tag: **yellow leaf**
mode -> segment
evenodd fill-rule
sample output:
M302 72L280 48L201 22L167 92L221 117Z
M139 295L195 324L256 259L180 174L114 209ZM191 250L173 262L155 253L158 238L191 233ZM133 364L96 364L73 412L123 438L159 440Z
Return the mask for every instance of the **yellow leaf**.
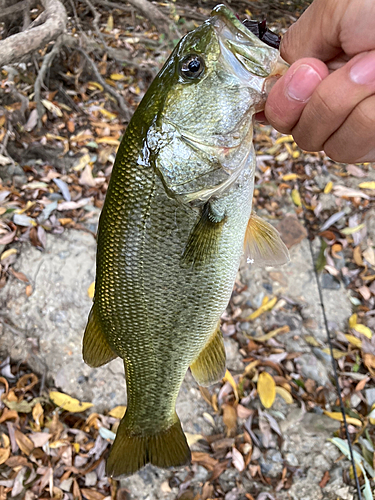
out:
M310 336L305 336L304 339L307 343L315 347L320 347L320 343L314 338L316 337Z
M295 159L299 158L300 154L300 153L297 149L295 152L294 150L292 155L293 159Z
M237 402L239 401L239 398L237 389L237 385L233 377L227 368L225 375L223 379L224 382L229 382L229 383L233 389L235 397Z
M1 254L0 260L4 260L11 255L16 254L17 254L17 250L14 248L12 248L7 250Z
M113 145L117 146L120 145L120 141L111 137L105 136L107 137L101 137L96 140L96 141L98 144L103 143L110 144L108 145Z
M279 334L287 333L291 330L290 329L288 325L281 327L274 330L264 335L257 337L250 337L252 341L253 340L259 342L264 342L274 337Z
M71 445L73 445L74 451L78 454L80 450L80 444L75 442Z
M298 178L299 176L297 174L293 173L288 173L290 174L286 174L282 176L282 180L287 181L294 180Z
M323 413L332 419L337 420L341 422L343 421L343 416L341 412L330 412L323 410ZM352 417L346 416L346 420L348 424L350 424L361 427L363 425L360 419L359 419Z
M111 13L108 18L106 27L106 31L111 32L113 30L114 24L113 17Z
M95 282L96 281L92 282L88 288L87 293L89 297L89 298L93 298L94 297L95 289Z
M186 432L185 435L187 441L189 446L190 447L197 443L200 439L206 440L206 439L203 435L199 434L193 434Z
M284 400L287 404L292 404L293 402L293 398L289 391L288 392L285 388L278 386L276 386L275 391L276 389L276 394L279 394Z
M9 448L0 448L0 465L1 465L7 461L10 455L11 451Z
M108 415L113 417L115 418L122 419L125 414L126 410L126 406L117 406L111 410L110 411L108 414Z
M280 144L290 142L294 142L294 139L292 135L287 135L289 136L283 136L278 138L275 142L275 144Z
M113 113L112 113L104 108L99 108L98 111L106 117L112 120L118 117L117 116L117 115Z
M330 193L333 187L333 182L331 181L329 181L326 185L324 189L324 194L326 194Z
M339 359L347 355L349 353L345 352L344 352L334 348L333 351L333 355L334 359ZM329 348L326 348L322 350L325 354L326 353L330 355L330 353L331 353Z
M118 81L126 79L125 75L117 73L112 73L110 76L111 79L115 81Z
M262 405L266 408L270 408L275 400L276 394L276 387L275 382L272 376L267 372L262 372L259 376L257 385L257 389Z
M291 196L293 201L296 206L301 207L302 204L301 201L300 195L298 190L293 188Z
M89 90L93 90L97 89L101 91L105 90L104 89L103 87L100 83L93 81L89 81L88 84L88 88Z
M82 412L93 406L93 404L88 402L82 402L63 393L55 391L50 391L49 396L55 405L60 407L64 410L71 412L71 413Z
M353 326L353 328L355 331L364 335L368 338L371 339L372 337L372 333L369 327L366 326L362 324L357 324Z
M248 317L247 316L246 320L253 320L265 312L272 309L275 305L277 301L277 297L274 297L274 298L268 301L255 311Z
M347 334L345 334L345 336L349 343L355 346L356 347L361 348L362 346L362 341L358 339L358 338L353 335Z
M339 230L345 235L349 235L354 234L354 233L359 231L365 227L365 223L363 223L354 227L349 227Z
M353 314L352 314L348 321L350 329L351 328L353 328L357 323L357 314L355 313Z
M363 189L368 189L375 190L375 181L371 181L369 182L364 182L360 183L358 187L362 188Z

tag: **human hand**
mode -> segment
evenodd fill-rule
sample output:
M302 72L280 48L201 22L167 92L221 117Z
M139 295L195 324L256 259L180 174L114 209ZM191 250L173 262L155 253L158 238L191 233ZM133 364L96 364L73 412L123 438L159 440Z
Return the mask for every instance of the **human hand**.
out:
M281 55L291 66L284 76L277 81L270 92L265 106L265 115L269 123L282 133L292 134L297 144L303 149L309 151L317 151L324 150L329 157L336 161L348 163L375 161L375 0L315 0L301 17L286 33L281 44Z

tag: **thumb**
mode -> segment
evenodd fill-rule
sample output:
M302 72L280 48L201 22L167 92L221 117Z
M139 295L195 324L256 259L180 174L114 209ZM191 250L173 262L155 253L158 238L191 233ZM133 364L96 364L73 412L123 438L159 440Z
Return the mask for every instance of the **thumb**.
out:
M269 123L280 132L289 134L297 123L306 104L315 90L322 80L328 76L329 72L327 67L321 60L310 58L303 58L294 63L288 70L283 77L278 80L272 88L267 99L265 109L265 115Z

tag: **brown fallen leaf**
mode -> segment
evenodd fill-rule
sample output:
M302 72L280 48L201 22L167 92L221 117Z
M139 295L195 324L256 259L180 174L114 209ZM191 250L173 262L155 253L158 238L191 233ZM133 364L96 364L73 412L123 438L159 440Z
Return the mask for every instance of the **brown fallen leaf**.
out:
M217 463L218 465L218 460L215 459L208 454L208 453L193 451L192 454L192 462L201 465L208 470L213 471Z
M8 460L9 457L11 452L10 448L0 448L0 465L4 463Z
M323 476L319 484L320 488L324 488L328 482L330 478L330 476L329 471L326 471Z
M294 215L289 215L284 217L276 227L279 232L284 243L289 248L301 242L305 238L307 237L307 232L305 228Z
M17 429L15 429L15 438L18 445L22 452L28 457L33 450L34 448L34 445L30 438L29 438L20 431Z
M227 437L233 437L236 435L237 425L237 413L235 408L231 405L227 404L223 404L222 409L223 407L223 421L226 427L226 433Z
M81 492L86 499L87 497L87 500L103 500L105 497L105 495L97 491L92 489L83 488L82 487Z

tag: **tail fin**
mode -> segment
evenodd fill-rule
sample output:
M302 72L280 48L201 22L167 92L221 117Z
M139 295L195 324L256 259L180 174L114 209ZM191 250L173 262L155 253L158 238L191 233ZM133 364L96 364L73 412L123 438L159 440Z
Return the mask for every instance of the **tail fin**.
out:
M126 476L133 474L148 463L163 468L186 465L190 463L191 459L191 453L184 434L179 420L168 429L157 434L141 436L133 435L127 426L127 420L125 415L119 426L115 440L108 459L106 469L107 475L111 477Z

